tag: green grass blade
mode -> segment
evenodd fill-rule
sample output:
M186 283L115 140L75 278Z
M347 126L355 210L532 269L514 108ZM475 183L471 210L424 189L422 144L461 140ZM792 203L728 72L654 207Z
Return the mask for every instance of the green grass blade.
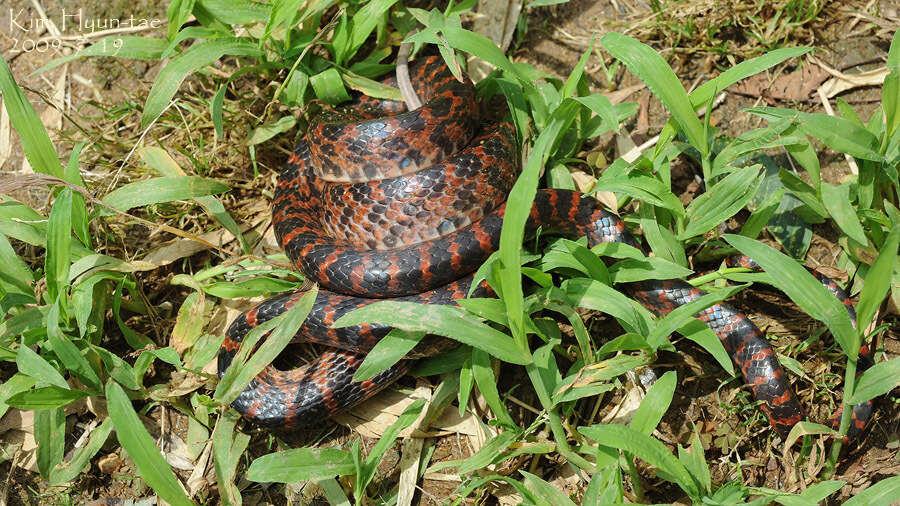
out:
M8 405L22 410L33 411L53 409L65 406L71 403L89 396L89 392L64 388L54 385L37 388L20 392L11 396L5 401Z
M883 479L864 490L857 493L843 504L845 506L857 506L880 505L892 504L900 495L900 476L895 476Z
M407 302L389 301L379 301L351 312L341 317L332 326L338 328L367 323L379 323L409 331L417 331L440 335L480 349L506 362L523 365L530 361L530 356L518 348L509 336L483 323L460 308L451 306L425 305Z
M5 59L0 58L0 91L13 128L18 132L24 153L30 165L36 172L48 174L61 178L63 177L63 169L53 145L40 119L16 82Z
M897 358L878 363L867 370L858 378L852 395L846 403L853 405L867 401L884 394L890 391L900 384L900 359Z
M37 445L36 454L37 465L42 478L47 479L55 466L62 462L65 443L66 427L65 415L61 406L53 409L35 411L34 416L34 431L35 441Z
M112 420L119 442L134 462L141 477L163 500L174 506L190 506L194 503L186 496L172 471L133 408L130 400L123 389L115 381L109 380L106 386L106 397L108 404L109 416Z
M73 481L90 465L90 461L100 450L106 442L113 428L112 420L108 418L91 433L88 443L84 446L76 449L70 461L62 466L51 470L48 483L52 486L58 486Z
M69 62L91 56L103 56L147 60L156 60L162 56L168 44L168 40L136 36L129 36L115 35L100 39L91 45L70 55L55 59L39 69L32 74L42 73Z
M677 484L692 498L697 498L699 494L698 486L684 465L676 459L663 443L632 428L618 425L596 425L588 427L579 427L578 430L587 437L607 447L622 449L635 455L658 468L657 474L663 474Z
M350 21L350 34L348 43L338 50L339 55L336 59L339 65L345 63L348 57L354 55L366 40L375 28L378 23L382 20L384 15L398 0L374 0L364 4L353 16Z
M337 475L348 475L354 472L354 466L350 454L346 451L335 448L297 448L261 456L254 460L250 465L247 472L247 479L257 482L291 483L306 480L324 478L331 478Z
M126 211L132 208L144 206L152 204L182 200L228 191L229 187L217 181L197 176L185 176L181 177L165 177L155 178L134 182L120 187L103 197L102 202L107 205L117 210Z
M310 83L315 91L316 97L330 105L336 105L351 99L345 87L340 73L334 68L330 68L310 77Z
M690 318L702 311L729 298L742 289L746 288L749 284L729 286L715 292L705 294L695 300L676 308L656 323L647 338L648 343L655 349L662 345L670 334L687 323Z
M770 276L776 287L790 297L801 309L814 318L826 324L847 356L857 357L859 349L859 340L845 307L817 280L802 266L794 260L766 245L739 235L726 234L722 237L734 247L757 262Z
M678 234L677 238L682 241L695 236L704 234L719 224L724 222L741 210L755 195L761 183L759 165L745 168L731 174L715 184L704 193L692 201L686 210L688 221L684 231Z
M226 410L220 416L213 431L212 438L214 465L217 479L220 487L219 492L224 504L241 504L241 495L236 485L235 480L236 469L240 462L249 442L250 436L235 430L238 415L232 410Z
M51 209L47 227L47 252L45 260L45 275L47 283L47 290L51 300L56 300L60 295L65 293L65 289L68 285L68 276L70 264L70 259L72 215L72 190L64 187L57 196Z
M425 332L406 332L399 329L392 329L389 333L376 344L367 354L363 362L353 377L353 381L364 381L387 369L403 359L405 355L415 347L424 336Z
M0 275L0 286L6 293L17 292L34 298L34 292L32 285L34 278L34 274L24 261L18 256L7 238L5 234L0 233L0 261L4 267Z
M230 404L246 387L254 377L258 374L276 358L296 334L308 315L318 294L318 290L314 288L303 295L295 305L284 313L266 322L255 328L245 337L241 347L227 371L218 384L214 395L215 399L224 404ZM248 360L244 361L250 354L259 338L272 330L266 341Z
M621 322L627 331L642 335L647 335L652 324L650 313L645 309L618 291L597 281L584 278L573 278L563 282L561 288L566 295L567 302L573 306L602 312L611 315Z
M523 470L518 471L524 476L524 482L527 487L540 498L547 502L548 505L561 506L576 506L574 502L570 499L559 489L548 483L542 479L534 475Z
M806 53L812 51L813 48L794 47L788 48L776 49L758 57L746 60L728 69L712 79L702 84L692 91L689 96L692 106L695 110L710 101L715 93L722 91L739 81L777 65L789 59L801 56ZM657 158L675 137L676 131L673 119L670 119L660 133L654 158Z
M510 426L515 426L516 424L508 412L503 402L498 389L497 380L494 374L490 357L487 352L479 349L473 349L471 355L471 370L472 376L487 404L498 420Z
M900 244L900 223L893 226L879 251L879 255L868 271L865 277L865 284L862 290L857 308L858 318L858 328L865 330L874 316L891 286L891 276L897 262L898 248Z
M667 410L672 400L677 382L677 374L673 371L668 371L653 384L638 407L629 427L647 436L651 435Z
M237 224L218 199L211 196L200 196L194 198L207 212L238 239L245 254L250 254L250 247ZM182 177L186 174L164 149L157 147L147 147L140 150L139 155L146 164L156 170L165 177Z
M701 153L704 159L709 151L703 126L697 117L685 90L675 74L662 57L652 48L629 37L616 33L608 33L601 38L601 43L614 57L623 62L632 73L644 82L663 104L683 131L691 144Z
M558 137L573 122L578 104L570 99L566 99L553 113L548 124L538 137L523 171L520 175L509 194L501 233L499 254L500 262L500 283L510 322L510 329L519 346L525 347L523 304L524 298L521 281L521 249L524 238L524 228L530 213L537 189L540 171L550 156L552 147Z
M56 386L63 389L68 389L69 387L63 376L49 362L27 346L20 345L16 357L16 364L18 372L25 374L45 383Z
M172 59L159 73L148 95L141 118L141 128L145 128L164 111L187 75L212 63L225 55L258 57L264 55L255 42L249 40L234 38L223 38L206 41L194 46Z
M257 23L263 23L267 21L272 5L266 4L250 0L197 0L195 7L202 7L212 16L223 23L230 25L247 25Z
M822 203L840 229L852 239L864 246L868 244L868 239L853 206L850 201L850 197L849 193L850 189L849 184L844 184L837 186L832 185L828 183L822 183L821 187L822 199Z
M383 455L394 443L401 431L409 427L415 422L425 405L425 399L417 399L405 409L397 419L382 435L366 457L363 467L363 471L362 475L357 477L360 485L359 490L364 490L374 477L379 463Z
M799 127L803 132L820 140L829 147L839 152L849 154L857 158L881 162L882 158L878 151L879 142L873 134L852 121L845 118L819 113L805 113L792 110L767 107L754 107L746 111L771 121L783 118L795 118Z

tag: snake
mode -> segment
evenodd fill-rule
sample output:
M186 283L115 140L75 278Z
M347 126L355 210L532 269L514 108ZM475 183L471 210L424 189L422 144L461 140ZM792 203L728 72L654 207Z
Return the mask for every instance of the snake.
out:
M298 369L281 370L270 364L255 376L231 404L245 418L263 427L278 429L312 426L364 401L406 374L415 359L444 353L458 344L451 339L427 335L407 357L365 381L352 380L370 350L392 330L390 326L374 323L337 328L332 325L342 316L383 299L450 306L471 294L490 294L483 281L474 287L473 273L498 249L508 195L518 176L519 161L514 129L508 122L483 120L473 83L465 76L458 80L438 56L417 59L409 65L410 79L423 100L423 106L408 112L402 102L360 96L349 106L323 112L314 118L279 175L273 202L273 224L276 237L295 269L321 288L294 340L325 345L326 349L314 361ZM806 416L770 343L748 316L722 301L695 315L718 336L773 428L783 435ZM641 247L619 216L603 208L599 200L574 190L538 189L525 228L526 237L539 234L587 238L589 246L612 241ZM276 296L239 315L227 330L217 357L220 379L231 364L246 334L295 306L305 292L300 290ZM660 318L705 293L682 279L639 281L619 284L621 290ZM848 439L859 437L873 413L872 400L853 407ZM835 281L814 270L815 277L845 305L855 324L855 313L849 296ZM873 347L864 344L859 354L858 375L873 364ZM758 271L760 267L747 257L737 257L731 262ZM835 429L841 420L840 410L828 420ZM390 76L382 82L389 86L397 84Z

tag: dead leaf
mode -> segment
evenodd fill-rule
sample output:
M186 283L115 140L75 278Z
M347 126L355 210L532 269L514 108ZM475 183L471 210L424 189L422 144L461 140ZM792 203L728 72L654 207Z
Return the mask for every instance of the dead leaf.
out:
M771 103L778 101L804 101L809 100L813 92L829 77L829 73L817 65L805 65L792 72L779 74L773 81L769 73L756 74L728 88L731 92L754 97L760 97Z

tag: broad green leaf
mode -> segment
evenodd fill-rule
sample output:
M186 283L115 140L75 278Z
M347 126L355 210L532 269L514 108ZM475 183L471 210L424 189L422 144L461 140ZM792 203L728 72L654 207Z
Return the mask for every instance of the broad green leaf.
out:
M538 477L523 470L518 471L524 476L525 485L534 493L549 505L560 506L576 506L574 502L565 495L562 491Z
M521 249L524 238L524 229L532 208L537 189L540 171L550 156L552 146L557 138L573 121L577 103L567 98L553 113L549 123L539 135L529 156L524 169L511 190L507 200L500 240L499 256L500 260L500 284L510 321L510 329L516 342L511 344L521 350L525 345L523 307L523 296L521 280ZM525 357L527 353L520 350L519 355Z
M712 293L702 294L699 298L678 307L667 314L653 327L647 338L648 343L655 349L662 345L667 337L676 330L686 324L689 319L710 307L728 298L749 285L732 285Z
M345 85L350 88L370 97L388 100L402 101L403 99L399 89L384 84L380 82L359 75L348 71L342 74L342 78Z
M757 262L770 276L776 287L787 295L809 315L827 325L845 353L850 357L857 357L859 349L859 340L845 307L800 264L768 246L743 236L727 234L722 237L734 247Z
M812 51L813 48L794 47L772 50L761 56L744 61L728 69L712 79L703 83L690 93L689 97L691 105L695 110L700 107L709 103L715 94L742 80L779 64L789 59L801 56L806 53ZM675 137L676 131L674 124L674 118L671 118L660 133L655 153L653 158L657 158L670 144Z
M252 380L258 374L278 356L296 334L307 317L318 294L318 290L314 288L306 293L286 312L259 325L246 335L238 352L216 388L214 398L225 404L231 403ZM271 333L263 344L250 356L260 338L270 332Z
M698 486L686 468L660 441L629 427L618 425L595 425L588 427L579 427L578 431L604 446L621 449L634 454L657 468L657 474L662 475L678 484L691 498L697 498L699 494Z
M399 329L392 329L389 333L383 338L367 353L363 362L353 376L353 381L364 381L389 368L399 361L420 342L425 332L406 332Z
M61 406L53 409L37 410L34 414L34 435L37 446L36 453L38 469L42 478L47 479L52 469L62 461L65 443L66 427L65 415Z
M859 377L854 389L853 395L848 399L847 403L853 405L865 402L888 392L900 384L900 359L895 358L890 360L884 361L876 364L867 370Z
M685 450L679 444L678 449L679 461L683 463L700 487L702 492L706 495L708 495L712 487L711 477L708 465L705 458L703 445L700 440L699 435L695 432L691 441L691 445L689 450Z
M563 282L561 287L566 296L567 300L572 306L599 311L610 315L619 320L628 331L643 335L648 333L652 322L649 312L641 306L618 291L597 281L584 278L573 278Z
M374 0L364 4L353 16L350 21L350 31L348 43L337 49L337 64L343 64L351 56L355 54L375 28L378 23L382 21L384 15L398 0Z
M815 188L806 183L794 173L781 168L778 175L783 184L791 193L794 196L808 206L810 210L818 217L827 217L827 211L817 195Z
M357 485L356 490L361 491L365 489L374 477L376 473L378 465L387 449L392 446L402 430L406 429L415 422L425 405L425 399L417 399L405 409L397 419L382 435L366 457L363 468L364 472L357 476Z
M63 188L58 195L51 209L47 227L47 254L45 260L45 275L47 283L47 290L52 301L61 296L65 297L70 263L70 252L72 232L72 190L68 188Z
M54 323L48 326L48 343L61 362L66 365L66 368L88 387L98 392L102 389L102 383L99 377L88 361L82 354L76 345L72 343L66 335L59 331L58 326ZM48 318L52 322L59 317L57 308L58 304L54 304L51 308Z
M219 494L224 504L241 504L241 494L235 482L235 476L237 467L241 461L250 439L249 435L235 430L235 425L240 416L235 412L230 410L222 413L217 422L212 435L212 447L216 477L219 483Z
M88 397L90 393L80 390L73 390L66 388L62 388L55 385L37 388L20 392L9 397L6 401L8 405L22 410L33 411L54 409L65 406L83 398Z
M172 59L159 73L148 95L141 118L141 128L145 128L153 121L162 114L188 74L205 67L225 55L242 56L262 56L263 52L255 42L246 39L230 38L223 38L205 41L190 48Z
M246 142L248 146L261 144L278 135L292 129L296 124L296 118L292 115L285 115L277 120L257 127L252 131Z
M483 468L491 464L496 456L506 450L518 437L520 433L510 430L506 430L488 441L473 455L469 457L458 466L457 470L460 475L466 475L475 471Z
M296 448L262 456L254 460L250 465L247 471L247 479L257 482L291 483L304 480L323 478L330 478L336 475L348 475L354 472L354 467L348 452L337 448Z
M893 226L884 242L879 250L879 255L866 274L865 281L857 308L859 329L866 329L891 286L891 276L897 262L898 250L900 243L900 223Z
M316 97L330 105L336 105L351 99L345 88L340 73L334 68L329 68L321 72L310 77L310 83L315 91Z
M721 341L712 329L699 320L694 319L689 321L684 325L678 328L678 332L686 338L692 340L703 348L712 355L723 369L730 374L735 374L734 364L730 355L725 349Z
M24 261L20 258L5 235L0 232L0 261L4 267L0 274L0 287L7 292L14 291L33 297L34 291L31 285L34 280L34 274Z
M651 435L667 410L672 400L677 382L677 374L673 371L669 371L657 380L647 392L637 409L632 420L629 425L632 428L645 435Z
M112 420L108 417L90 434L90 438L86 445L76 449L70 461L50 471L49 482L51 486L56 486L68 483L74 480L90 465L90 461L100 450L106 442L113 428Z
M123 186L107 194L102 200L106 205L120 211L126 211L132 208L153 204L193 198L228 191L227 186L214 180L196 176L185 176L183 177L165 177L155 178L134 182Z
M830 480L813 484L808 487L801 494L786 494L778 493L771 496L774 501L785 506L815 506L819 504L823 504L825 499L847 483L839 480Z
M494 374L490 357L487 352L476 348L471 351L471 373L481 393L489 407L496 417L502 422L509 426L515 426L515 422L509 414L503 402L498 389L497 379Z
M805 113L788 109L780 109L768 107L754 107L746 111L770 120L775 120L783 118L794 118L802 131L807 134L820 140L829 147L839 152L849 154L857 158L879 162L882 158L878 151L878 140L873 134L857 125L852 121L845 118L819 113Z
M650 47L627 36L612 32L603 36L600 42L614 57L623 62L632 73L644 82L670 113L692 145L700 152L701 157L705 158L709 150L703 126L696 115L687 94L678 78L658 52Z
M677 238L682 241L695 236L703 234L732 217L744 207L755 195L762 181L759 175L759 166L751 166L734 172L715 184L704 193L692 201L686 210L688 220L684 231L678 234Z
M900 495L900 476L895 476L883 479L864 490L857 493L843 504L845 506L862 506L888 504L896 500Z
M119 442L134 462L141 478L165 501L174 506L189 506L194 504L184 493L178 481L152 438L140 420L124 390L111 379L106 386L106 397L108 404L109 416L112 420Z
M69 387L62 375L48 361L32 350L28 346L20 345L16 357L16 364L19 372L26 374L36 379L63 389L68 389Z
M596 189L602 191L621 192L640 201L658 206L670 211L677 217L683 216L685 211L681 203L666 185L657 179L645 176L637 175L633 173L621 176L603 177L599 178L596 184Z
M168 40L137 36L113 35L101 39L89 46L70 55L55 59L32 73L41 73L78 59L93 56L103 56L133 59L152 60L160 59L168 45Z
M837 186L832 185L828 183L822 183L821 187L822 197L822 202L835 222L842 231L855 241L863 245L868 245L868 239L862 226L859 218L850 201L850 197L849 193L850 189L848 184L844 184Z
M775 214L781 202L784 195L784 189L780 188L775 191L767 194L764 199L754 211L753 210L741 229L740 234L746 237L753 239L757 238L764 228Z
M379 323L409 331L416 331L440 335L483 350L491 355L504 361L522 365L530 362L530 357L518 348L509 336L486 325L457 307L437 305L423 305L414 303L385 300L377 302L355 310L341 317L332 326L338 328L367 323Z
M15 373L15 374L0 385L0 419L8 410L9 406L5 401L15 394L29 390L34 386L35 382L34 378L20 372Z
M167 9L167 15L168 21L167 26L168 32L167 39L172 40L183 24L187 21L190 16L194 6L195 0L172 0Z
M40 119L16 82L5 59L0 58L0 90L11 124L19 135L22 148L29 163L36 172L48 174L61 178L63 177L63 169L52 143Z

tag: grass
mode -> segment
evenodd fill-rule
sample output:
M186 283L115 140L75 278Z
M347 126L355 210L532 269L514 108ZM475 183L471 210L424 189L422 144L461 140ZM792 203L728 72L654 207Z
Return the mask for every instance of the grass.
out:
M7 267L0 278L0 358L11 372L0 387L0 415L12 409L34 411L38 471L45 486L77 486L114 433L136 476L169 504L216 501L236 505L266 484L314 480L332 504L393 503L406 486L373 487L379 461L424 410L429 421L456 402L462 413L475 396L484 402L492 428L482 448L463 459L434 459L430 449L417 456L411 479L454 470L462 480L446 501L489 494L496 483L511 486L527 504L602 504L656 499L656 489L698 502L817 503L836 493L846 483L831 479L849 423L849 406L890 392L897 384L900 359L883 360L857 377L856 360L861 341L885 329L875 325L886 297L898 298L900 122L900 41L894 36L879 112L864 120L841 101L837 117L766 107L749 109L767 124L733 139L722 138L698 111L730 84L805 54L805 48L776 49L737 64L688 93L667 63L651 47L614 32L597 39L564 82L525 63L512 63L492 42L465 29L460 17L474 5L470 0L428 12L385 0L338 8L329 1L307 5L172 1L167 39L127 37L98 42L67 59L112 55L151 60L171 56L147 95L104 114L131 122L146 142L133 154L146 165L145 177L116 182L114 189L84 181L87 153L77 146L65 164L5 63L0 66L0 90L25 154L39 176L28 183L49 188L54 198L46 216L6 195L0 197L0 258ZM483 269L501 299L469 299L460 308L379 303L347 316L342 324L385 321L415 337L427 331L461 341L456 352L418 364L419 373L440 378L430 403L413 401L369 449L361 437L338 447L259 445L226 404L256 372L281 352L309 309L302 303L269 325L276 329L242 368L218 381L206 369L223 338L211 329L210 314L221 300L294 290L303 282L284 268L283 256L261 257L254 247L260 238L231 204L242 184L217 171L211 161L237 143L245 144L257 182L285 157L288 136L322 105L341 102L352 89L376 96L395 97L375 79L389 70L390 45L416 27L411 42L435 45L448 61L472 54L498 67L479 87L479 92L504 96L526 157L522 174L509 196L500 250ZM793 453L792 441L804 438L795 458L808 460L815 436L825 434L831 445L821 473L797 469L808 487L795 494L745 484L736 459L734 473L714 479L709 460L716 454L698 429L678 442L657 437L683 378L670 369L644 395L631 423L596 423L601 396L621 394L630 370L653 363L673 348L676 330L716 358L728 377L735 373L719 342L690 315L746 286L719 286L717 278L773 284L832 334L843 370L844 417L838 434L826 427L803 423L775 447ZM583 149L593 138L617 129L637 111L634 103L613 105L604 96L591 93L583 72L588 58L601 47L647 85L671 114L655 148L631 163L616 159L592 183L598 195L614 195L627 224L640 227L654 257L622 245L601 245L590 250L577 241L525 242L524 225L537 187L575 188L571 168L584 166ZM614 288L616 280L686 278L693 254L719 259L738 250L761 263L766 275L725 268L699 282L713 294L666 318L656 319ZM141 248L153 243L152 227L194 242L209 230L232 234L239 249L229 251L204 238L210 256L190 255L171 267L171 283L189 294L177 309L145 296L146 267L123 249L137 228ZM195 459L206 449L218 483L218 499L202 488L185 493L186 475L168 464L139 416L158 406L177 411L186 422L185 439ZM858 294L859 325L854 329L844 309L800 264L810 240L790 242L796 228L826 226L840 237L840 267L856 274L849 289ZM107 401L85 443L67 456L65 407L88 397ZM685 207L672 190L671 163L689 152L700 168L705 192ZM855 159L860 173L836 185L824 181L811 138ZM752 439L772 437L748 398L727 406ZM853 502L873 504L900 491L900 478L889 478L856 495ZM584 309L605 314L619 334L605 343L588 329ZM552 482L554 468L566 462L581 479L578 493L571 497ZM772 149L787 151L803 173L768 168ZM716 226L735 216L747 217L739 234L720 234ZM189 141L179 156L163 148L176 131ZM207 93L182 96L179 85L190 77ZM374 374L401 357L387 352L367 371ZM527 458L531 465L501 475L495 467ZM756 240L769 236L784 245L784 254ZM174 328L161 331L151 323L175 316ZM515 398L528 394L530 411L517 412ZM183 394L175 378L190 378L195 386ZM227 71L207 72L213 62L225 62ZM789 214L794 228L773 226ZM525 289L523 273L541 286ZM182 26L192 12L201 25ZM45 254L26 254L26 244ZM512 389L508 377L521 378Z

